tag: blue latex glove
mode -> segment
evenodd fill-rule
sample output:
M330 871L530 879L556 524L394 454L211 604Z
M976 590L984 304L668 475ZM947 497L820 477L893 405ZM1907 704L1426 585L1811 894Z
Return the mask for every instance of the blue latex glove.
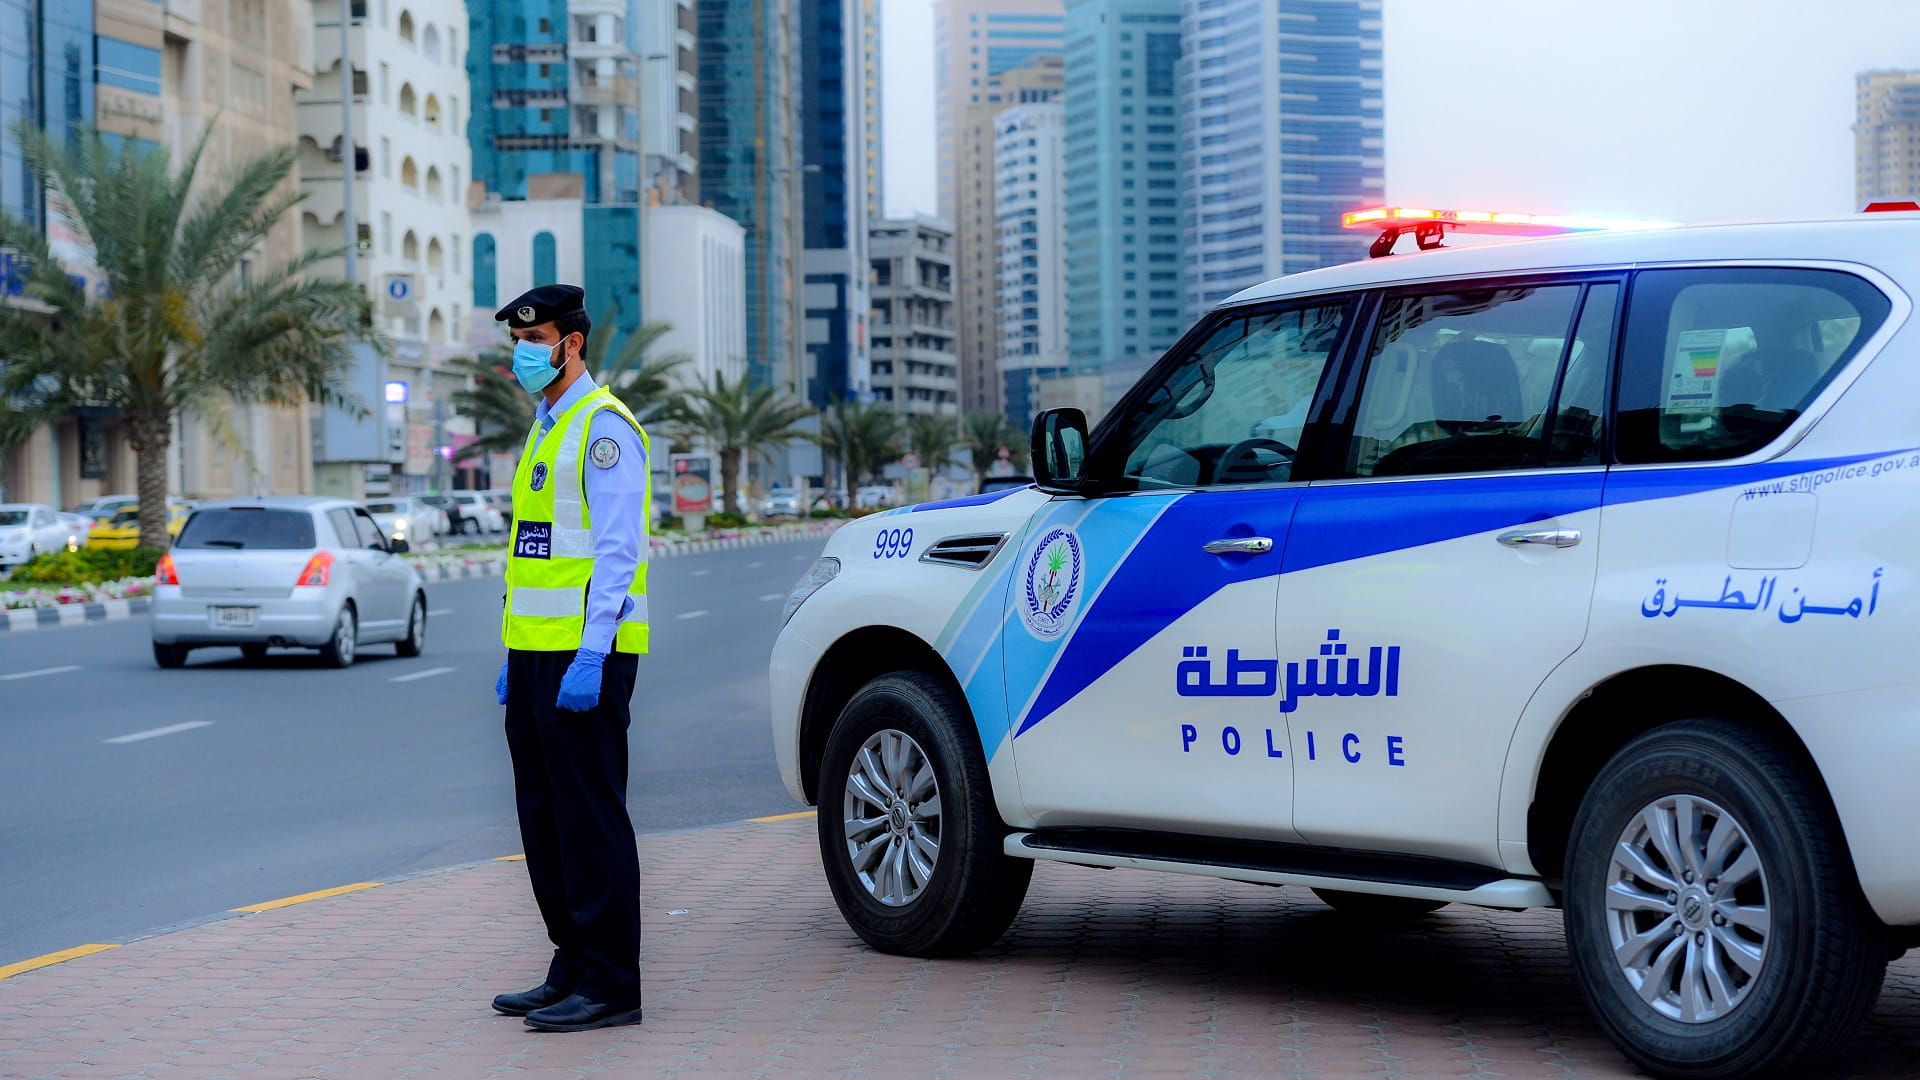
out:
M508 663L504 660L495 686L496 696L499 704L506 705L508 696Z
M581 648L561 680L557 701L559 709L574 711L586 711L596 707L599 698L605 654Z

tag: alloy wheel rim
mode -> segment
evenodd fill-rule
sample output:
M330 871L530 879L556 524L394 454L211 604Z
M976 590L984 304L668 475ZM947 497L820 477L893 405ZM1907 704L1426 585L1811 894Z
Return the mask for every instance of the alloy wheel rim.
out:
M343 613L336 630L336 649L343 659L351 660L354 650L354 637L351 617Z
M1771 937L1770 897L1765 867L1745 828L1725 809L1698 795L1674 794L1650 802L1628 821L1614 846L1605 879L1606 922L1615 961L1638 997L1662 1016L1690 1025L1720 1020L1745 1001L1762 971Z
M843 800L843 831L852 868L863 886L875 901L892 908L910 905L927 887L938 865L942 819L941 794L931 761L913 737L897 729L885 729L870 736L853 757Z

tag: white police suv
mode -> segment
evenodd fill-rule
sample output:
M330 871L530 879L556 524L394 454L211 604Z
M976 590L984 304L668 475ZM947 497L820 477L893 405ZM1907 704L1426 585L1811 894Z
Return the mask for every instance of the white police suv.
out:
M1447 903L1561 907L1576 976L1599 1022L1635 1062L1665 1076L1721 1077L1790 1068L1841 1045L1876 999L1888 961L1920 939L1920 557L1920 331L1907 326L1920 276L1920 214L1872 214L1849 220L1601 232L1406 254L1291 276L1235 295L1198 323L1091 432L1075 410L1043 412L1034 425L1034 487L893 510L843 527L793 593L771 664L776 755L790 791L817 806L824 866L846 920L874 948L920 956L966 953L996 940L1017 914L1035 859L1309 887L1333 907L1377 917L1420 915ZM1447 228L1497 216L1382 210L1363 220L1431 247Z

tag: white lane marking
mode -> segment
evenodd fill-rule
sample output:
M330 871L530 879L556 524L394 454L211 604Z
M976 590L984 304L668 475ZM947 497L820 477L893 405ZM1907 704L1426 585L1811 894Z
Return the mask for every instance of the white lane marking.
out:
M706 576L710 574L712 570L706 569L693 570L691 576Z
M190 721L106 739L102 741L111 744L126 744L212 725L212 721Z
M458 669L452 667L436 667L405 675L392 677L387 681L397 683L408 682L453 672Z
M683 620L691 619L705 616L711 613L708 610L702 609L677 614L676 618Z
M0 675L0 681L9 681L82 670L81 665L64 665L4 675Z
M439 617L449 615L453 613L453 609L447 608L438 608L436 609L431 609L426 613L431 617Z
M776 592L762 595L757 599L762 602L767 602L782 599L786 594Z

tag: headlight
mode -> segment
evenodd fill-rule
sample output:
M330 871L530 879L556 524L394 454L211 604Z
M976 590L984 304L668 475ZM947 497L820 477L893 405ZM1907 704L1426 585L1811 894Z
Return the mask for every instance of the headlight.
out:
M783 628L805 600L837 576L840 569L839 559L831 557L822 557L816 561L794 587L783 610L781 624Z

